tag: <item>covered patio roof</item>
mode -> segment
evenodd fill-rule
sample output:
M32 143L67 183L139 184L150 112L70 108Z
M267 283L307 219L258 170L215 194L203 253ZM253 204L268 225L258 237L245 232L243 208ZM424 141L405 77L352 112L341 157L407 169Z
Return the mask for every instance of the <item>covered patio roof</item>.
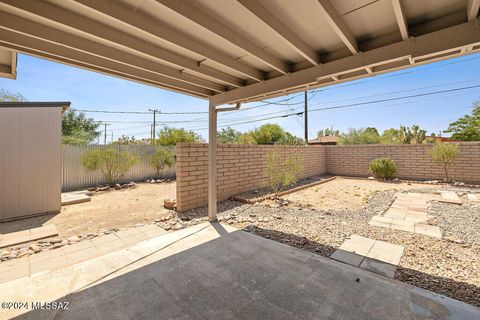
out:
M477 22L480 0L361 0L339 1L319 0L289 1L223 0L196 1L188 0L48 0L30 1L4 0L0 3L0 76L15 75L15 59L5 68L10 72L3 72L5 49L11 59L16 51L206 99L210 101L210 202L212 220L215 215L215 193L216 119L219 105L254 101L348 81L475 52L480 51L480 29Z

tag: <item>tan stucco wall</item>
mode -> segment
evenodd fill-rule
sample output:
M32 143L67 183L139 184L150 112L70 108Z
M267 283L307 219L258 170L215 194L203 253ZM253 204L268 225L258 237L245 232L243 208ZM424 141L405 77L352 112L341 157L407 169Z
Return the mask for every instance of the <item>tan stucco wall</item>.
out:
M38 214L50 212L58 212L61 207L61 119L62 107L0 107L0 220L8 220Z

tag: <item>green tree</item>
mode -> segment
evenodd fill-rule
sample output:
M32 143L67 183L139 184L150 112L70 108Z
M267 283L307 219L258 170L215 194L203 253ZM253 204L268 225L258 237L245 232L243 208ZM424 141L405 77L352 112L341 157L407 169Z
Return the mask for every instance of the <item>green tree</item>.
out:
M451 138L453 139L467 141L480 141L480 101L476 101L473 105L472 115L466 115L460 118L454 122L450 123L449 128L443 132L452 133Z
M304 140L293 135L288 132L285 132L283 137L278 140L276 144L283 145L304 145Z
M68 110L63 113L62 118L62 144L86 144L92 141L100 135L99 127L100 123L96 121L91 118L86 117L85 113L79 112L78 113L73 110Z
M150 163L154 168L156 172L157 177L160 177L165 167L171 167L174 165L175 161L175 156L174 152L170 148L164 147L160 147L156 148L155 153L147 157L147 158Z
M285 136L285 132L279 125L275 124L265 124L258 128L250 132L250 133L255 140L257 144L274 144Z
M400 130L392 128L384 130L380 138L380 142L383 144L399 144L401 143L400 134Z
M324 128L326 129L322 129L317 132L317 138L323 137L326 136L336 136L340 135L340 131L339 130L335 130L332 128Z
M185 130L184 128L179 128L165 127L158 133L158 139L156 139L155 143L164 146L176 146L177 143L186 142L198 142L202 140L202 137L194 132L189 130Z
M137 156L126 151L122 151L114 147L110 147L106 148L97 148L89 150L82 156L82 165L89 170L95 171L96 170L100 170L106 181L113 186L119 181L138 160Z
M248 133L243 133L239 136L238 143L241 144L256 144L256 140L255 139L251 134L247 132Z
M222 130L221 131L217 133L217 142L221 144L227 144L238 143L239 139L242 133L230 127L226 127L228 128L222 128Z
M27 100L24 96L19 93L15 93L5 89L0 89L0 102L26 102Z
M432 160L443 168L445 173L445 180L449 182L448 169L449 167L457 157L459 153L459 149L457 144L447 143L436 143L429 152L432 158Z
M375 128L369 128L365 129L361 128L350 128L348 132L341 135L340 144L346 145L359 144L378 144L380 141L380 136Z

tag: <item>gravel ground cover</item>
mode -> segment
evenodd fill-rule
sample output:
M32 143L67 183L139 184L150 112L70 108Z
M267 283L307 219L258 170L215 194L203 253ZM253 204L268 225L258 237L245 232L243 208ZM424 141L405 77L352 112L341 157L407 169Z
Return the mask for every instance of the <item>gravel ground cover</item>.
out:
M432 204L432 212L437 218L432 221L443 229L458 224L444 239L438 240L425 236L398 230L387 229L368 225L369 220L374 216L387 210L394 199L395 191L385 191L372 194L364 208L356 209L326 209L298 207L292 205L284 206L272 204L265 205L261 203L250 205L243 205L236 202L226 201L219 204L219 220L260 236L328 257L341 245L346 238L353 234L404 246L404 254L395 275L397 279L480 307L480 244L474 240L478 238L479 229L472 226L471 236L463 236L461 231L465 229L470 220L457 222L458 216L466 216L465 211L469 211L468 216L478 217L475 212L470 212L469 205L459 206L444 204L437 208L437 204ZM195 221L207 214L206 208L199 208L180 215L182 219ZM433 192L439 189L425 187L411 190L415 192ZM444 210L443 206L448 206L448 210Z
M462 205L451 204L436 202L432 202L429 208L429 213L434 215L434 219L431 220L432 224L438 225L443 230L445 236L460 242L471 242L480 245L480 203L469 202Z

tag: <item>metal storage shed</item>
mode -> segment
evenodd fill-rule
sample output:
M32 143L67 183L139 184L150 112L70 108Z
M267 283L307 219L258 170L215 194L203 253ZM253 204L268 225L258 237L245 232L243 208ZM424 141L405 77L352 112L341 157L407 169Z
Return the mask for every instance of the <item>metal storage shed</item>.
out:
M71 104L67 102L31 102L15 103L0 103L0 221L12 220L42 214L59 212L61 208L61 120L62 112Z

